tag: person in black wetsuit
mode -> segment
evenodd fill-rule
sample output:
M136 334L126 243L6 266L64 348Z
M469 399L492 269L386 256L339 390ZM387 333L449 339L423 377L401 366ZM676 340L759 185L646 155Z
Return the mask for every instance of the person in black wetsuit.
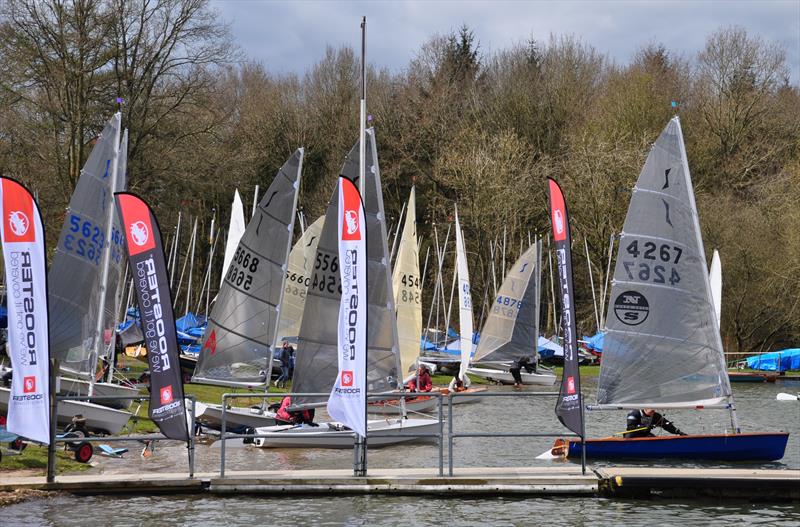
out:
M626 430L631 431L624 434L625 438L644 437L653 437L652 428L659 427L669 433L682 436L687 434L678 429L673 423L650 407L642 410L633 410L627 414L627 425Z
M513 386L517 387L522 386L521 369L525 369L529 373L537 373L538 355L536 355L532 361L530 357L524 356L511 363L509 370L513 377L515 382Z

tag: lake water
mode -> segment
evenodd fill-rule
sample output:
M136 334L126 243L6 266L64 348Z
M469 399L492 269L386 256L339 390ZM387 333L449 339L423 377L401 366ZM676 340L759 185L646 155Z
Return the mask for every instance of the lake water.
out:
M618 500L587 498L491 499L423 499L412 497L365 496L297 499L253 497L227 498L203 496L114 498L60 496L50 499L33 501L0 509L0 525L164 525L167 519L174 525L240 524L319 525L430 525L431 521L457 525L651 525L679 521L687 525L728 525L733 523L800 526L800 505L743 503L733 501L693 502ZM790 431L785 458L777 462L757 465L762 468L800 468L800 403L775 401L777 392L800 392L800 382L781 382L774 384L733 384L742 431ZM563 432L553 413L554 398L492 398L475 404L458 405L454 409L454 429L461 432L498 431ZM454 467L501 466L548 466L555 462L534 459L552 445L552 438L458 438L455 443ZM353 450L259 449L249 447L228 449L227 470L352 468ZM145 460L133 451L123 459L96 458L98 464L92 471L105 473L178 472L187 468L185 446L159 444L153 456ZM369 451L369 468L437 467L438 448L430 444L410 444ZM719 433L730 428L729 412L716 410L699 411L677 410L665 413L681 429L689 433ZM597 438L624 430L625 412L587 412L587 436ZM196 472L219 471L219 448L197 445ZM722 467L751 465L723 463L660 463L649 466ZM583 379L588 401L594 398L595 379ZM514 391L506 387L492 387L492 391ZM555 388L531 388L540 391L551 391Z

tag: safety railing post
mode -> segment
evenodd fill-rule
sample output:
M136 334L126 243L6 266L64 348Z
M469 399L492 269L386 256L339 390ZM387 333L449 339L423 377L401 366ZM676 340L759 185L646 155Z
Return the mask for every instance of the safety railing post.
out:
M449 476L453 477L453 421L452 402L452 398L450 398L448 406L448 472Z
M444 430L443 425L443 395L439 392L438 403L438 407L439 435L438 439L439 455L439 477L443 476L443 459L444 439L443 434Z
M190 420L188 433L189 435L189 442L188 446L189 450L189 478L193 480L194 476L195 450L195 441L194 436L196 415L195 417L196 403L196 399L194 395L190 395L187 397L191 402Z
M227 407L228 393L224 393L222 399L222 406L221 429L221 436L220 434L221 444L220 448L221 452L220 478L225 478L226 450L226 411Z

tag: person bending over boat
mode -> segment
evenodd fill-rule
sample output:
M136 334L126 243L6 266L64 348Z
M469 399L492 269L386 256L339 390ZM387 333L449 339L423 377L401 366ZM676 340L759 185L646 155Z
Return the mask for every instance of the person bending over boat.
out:
M644 437L653 437L652 428L659 427L669 433L682 436L687 434L678 429L673 423L651 408L646 408L642 410L633 410L627 414L627 431L623 436L627 438Z
M418 369L416 377L412 379L408 382L407 387L410 391L421 392L430 392L432 389L432 381L430 373L426 365L420 365Z
M288 410L292 403L290 395L283 398L283 399L279 408L276 413L275 419L277 424L281 425L290 424L294 425L305 424L316 426L314 422L315 411L313 408L293 411Z
M463 380L459 375L455 375L450 382L448 388L450 392L461 392L467 390L470 384L470 379L465 374L465 378Z
M513 386L517 387L522 386L521 369L525 369L527 373L537 373L538 361L538 354L534 354L533 361L529 356L524 356L511 363L509 370L515 382Z

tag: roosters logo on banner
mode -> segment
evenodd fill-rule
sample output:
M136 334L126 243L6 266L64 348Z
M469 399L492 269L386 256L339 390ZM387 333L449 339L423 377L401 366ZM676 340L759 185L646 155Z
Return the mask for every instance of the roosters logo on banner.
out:
M131 240L138 246L142 246L146 244L149 238L149 230L146 224L142 221L137 221L130 225Z
M15 236L22 237L27 233L29 226L29 218L24 212L18 211L12 211L9 215L9 227Z

